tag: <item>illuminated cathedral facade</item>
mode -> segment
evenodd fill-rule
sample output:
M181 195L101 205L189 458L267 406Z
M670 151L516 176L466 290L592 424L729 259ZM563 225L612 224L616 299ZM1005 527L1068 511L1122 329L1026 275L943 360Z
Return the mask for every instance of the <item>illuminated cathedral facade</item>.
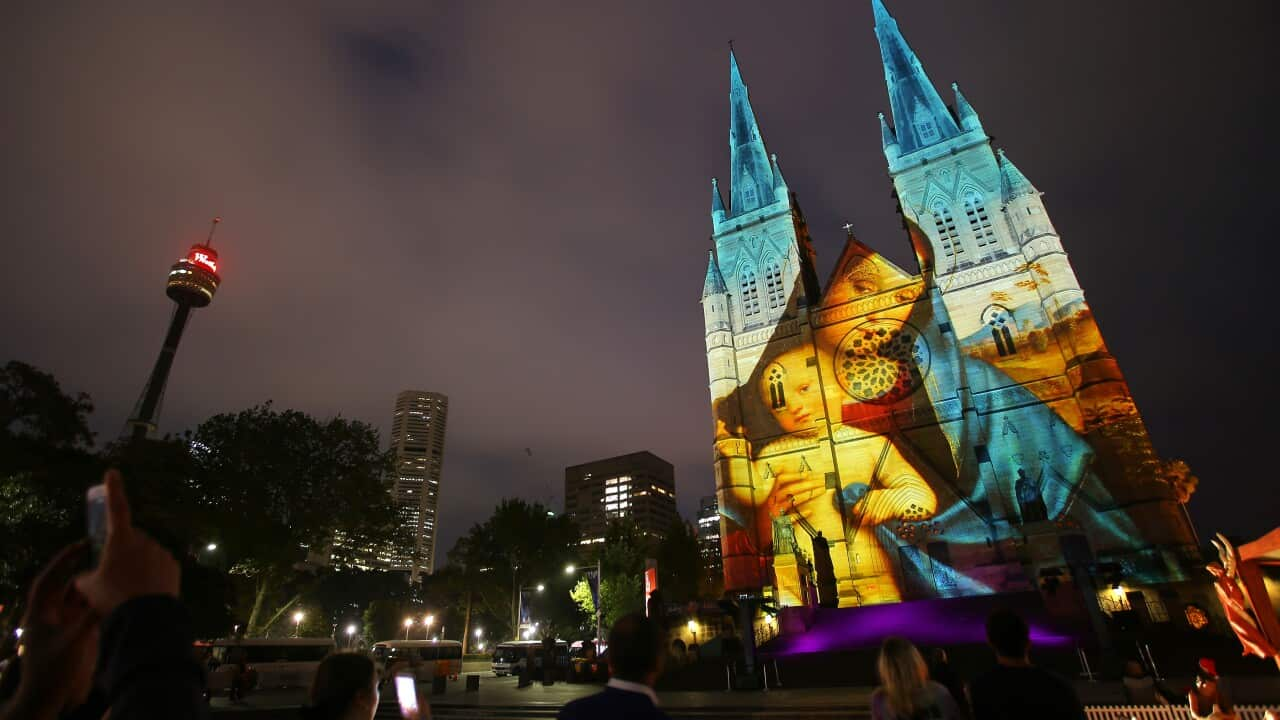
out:
M813 603L844 606L1041 589L1066 583L1154 610L1176 598L1197 554L1191 524L1168 483L1115 358L1108 351L1038 189L991 141L976 110L953 84L954 105L946 105L881 1L872 2L892 115L880 122L885 159L919 265L917 273L900 268L850 235L826 285L820 283L804 217L775 156L767 152L736 57L730 56L731 172L726 183L711 182L713 241L701 299L714 422L714 454L726 590L761 594L783 607ZM817 543L829 547L835 586L823 578Z

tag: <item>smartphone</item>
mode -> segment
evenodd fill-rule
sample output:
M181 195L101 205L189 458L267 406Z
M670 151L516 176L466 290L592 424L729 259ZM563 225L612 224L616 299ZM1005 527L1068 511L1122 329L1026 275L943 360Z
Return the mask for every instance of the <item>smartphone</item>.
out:
M415 679L413 675L401 673L395 676L395 686L400 709L401 717L407 720L417 720L420 716Z
M91 487L86 491L86 514L87 532L90 543L90 560L93 566L96 566L106 539L106 491L104 485L99 484Z

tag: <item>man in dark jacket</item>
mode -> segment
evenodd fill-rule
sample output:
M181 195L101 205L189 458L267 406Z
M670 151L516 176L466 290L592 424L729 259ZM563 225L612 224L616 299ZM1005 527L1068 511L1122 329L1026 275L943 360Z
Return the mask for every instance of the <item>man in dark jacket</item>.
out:
M1083 708L1073 687L1064 679L1049 671L1032 665L1029 658L1030 642L1028 626L1020 616L1009 610L998 610L988 617L986 626L988 641L996 655L997 666L972 682L969 689L974 720L1023 720L1031 717L1040 720L1086 720Z
M668 716L657 707L658 701L653 688L662 669L666 640L665 634L657 624L638 612L623 617L613 626L608 636L608 650L611 678L603 692L568 703L557 716L561 720L592 720L598 718L613 720L667 720Z

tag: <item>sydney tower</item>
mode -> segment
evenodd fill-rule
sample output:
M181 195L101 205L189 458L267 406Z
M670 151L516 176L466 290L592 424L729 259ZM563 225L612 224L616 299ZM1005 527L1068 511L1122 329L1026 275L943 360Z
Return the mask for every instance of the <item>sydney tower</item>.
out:
M187 255L176 263L169 272L165 293L176 305L162 348L128 425L132 439L144 439L156 426L159 406L181 337L192 310L209 305L220 283L218 271L218 256L211 246L213 235L221 218L214 218L206 243L193 245Z

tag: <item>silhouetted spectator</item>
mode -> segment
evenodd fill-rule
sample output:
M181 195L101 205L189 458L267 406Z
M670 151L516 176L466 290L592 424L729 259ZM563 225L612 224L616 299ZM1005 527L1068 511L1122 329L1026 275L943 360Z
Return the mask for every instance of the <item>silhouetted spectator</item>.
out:
M871 713L873 720L958 720L960 716L958 706L946 688L937 682L929 680L928 671L923 658L913 644L903 638L889 637L882 645L877 662L877 672L882 684L871 695Z
M929 675L931 679L946 688L954 700L963 711L965 703L964 688L963 681L950 663L945 648L934 648L930 651L929 662Z
M305 720L372 720L378 707L380 694L376 664L366 656L349 652L340 652L329 656L320 663L310 689L309 704L302 713Z
M1122 683L1128 703L1136 705L1150 705L1157 704L1157 695L1155 681L1146 671L1142 663L1132 659L1126 662L1122 677Z
M1022 720L1026 718L1045 720L1085 720L1083 708L1073 688L1058 675L1032 665L1029 659L1030 641L1028 626L1022 618L1012 611L1000 610L989 615L986 624L987 639L996 654L997 666L974 680L969 687L974 720Z
M662 669L666 643L665 634L657 624L638 612L622 617L612 628L608 637L608 660L611 676L603 692L576 700L566 705L557 716L561 720L594 720L598 718L613 720L665 720L669 717L658 708L658 700L653 688Z

